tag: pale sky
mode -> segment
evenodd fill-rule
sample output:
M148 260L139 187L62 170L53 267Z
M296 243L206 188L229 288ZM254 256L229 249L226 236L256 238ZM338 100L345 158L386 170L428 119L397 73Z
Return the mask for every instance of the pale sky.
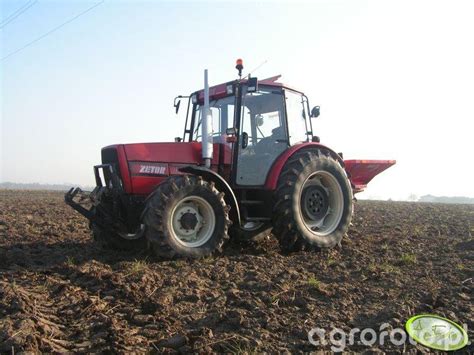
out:
M172 101L177 94L188 94L202 87L203 69L209 68L210 85L236 79L235 59L243 57L245 72L267 61L254 75L261 79L282 73L282 81L305 92L312 106L321 105L321 115L312 125L322 142L348 158L375 159L396 159L398 164L376 177L361 198L405 199L411 194L460 195L474 197L473 131L474 109L474 1L468 1L277 1L223 1L219 2L177 1L106 1L54 32L9 57L13 52L79 14L100 1L38 1L11 22L3 23L14 12L32 0L1 1L0 44L1 112L0 181L80 184L93 185L92 165L100 163L100 147L116 143L167 141L182 135L184 116L175 116Z

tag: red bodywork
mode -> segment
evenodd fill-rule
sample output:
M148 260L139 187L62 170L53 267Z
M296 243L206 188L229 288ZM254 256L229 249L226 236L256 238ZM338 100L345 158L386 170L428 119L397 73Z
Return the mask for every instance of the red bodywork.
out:
M200 142L174 142L170 143L147 143L129 144L109 146L103 149L116 148L120 170L125 192L130 194L149 195L167 176L182 174L178 169L185 166L201 164L202 158L201 151L202 147ZM350 178L355 193L363 191L366 186L375 176L394 164L395 160L347 160L343 162ZM339 157L335 152L321 144L312 142L295 145L289 148L277 159L268 173L264 189L269 190L274 190L282 168L286 162L294 153L303 148L314 147L323 148L330 151L335 157ZM224 177L228 181L232 157L232 151L230 146L226 144L214 144L212 164L211 169L217 172L221 165Z
M168 176L182 174L179 170L179 168L190 165L199 165L202 161L202 147L200 142L181 142L179 143L171 142L169 143L144 143L117 145L107 147L103 149L115 148L117 149L120 171L124 187L126 193L132 194L147 195ZM223 144L214 144L214 151L211 169L217 171L219 164L226 166L230 166L231 162L231 148Z

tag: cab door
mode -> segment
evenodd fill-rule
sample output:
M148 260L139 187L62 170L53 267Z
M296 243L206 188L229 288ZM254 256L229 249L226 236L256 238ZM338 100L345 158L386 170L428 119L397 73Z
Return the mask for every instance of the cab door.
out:
M267 175L273 163L280 154L287 149L289 145L285 107L285 98L282 90L277 88L262 88L257 92L247 93L246 87L243 87L242 101L237 154L236 184L244 186L260 186L264 185Z

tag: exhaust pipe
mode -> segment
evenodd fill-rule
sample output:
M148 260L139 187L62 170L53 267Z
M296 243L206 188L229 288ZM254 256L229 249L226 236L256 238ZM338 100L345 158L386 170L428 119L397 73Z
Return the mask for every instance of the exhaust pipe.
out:
M202 114L202 156L204 164L206 168L210 168L213 154L213 145L212 136L213 132L212 121L212 114L209 107L209 92L208 75L208 71L206 68L204 71L204 111Z

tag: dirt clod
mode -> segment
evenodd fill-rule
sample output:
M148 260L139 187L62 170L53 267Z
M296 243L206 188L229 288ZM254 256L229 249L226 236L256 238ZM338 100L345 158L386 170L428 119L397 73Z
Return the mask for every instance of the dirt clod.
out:
M177 334L167 339L161 341L156 345L159 347L163 347L175 349L179 349L180 348L186 344L187 340L185 336L181 334Z

